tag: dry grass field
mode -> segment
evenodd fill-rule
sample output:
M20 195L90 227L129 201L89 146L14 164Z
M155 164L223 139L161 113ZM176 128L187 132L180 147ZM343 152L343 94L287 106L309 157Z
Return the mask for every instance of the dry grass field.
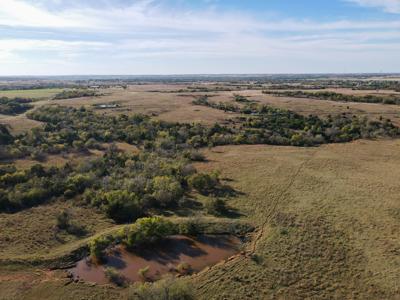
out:
M64 89L56 88L50 88L48 89L42 89L22 90L14 90L0 91L0 97L7 97L11 98L18 97L24 97L36 99L46 98L50 98L52 97L63 90Z
M259 226L249 250L252 256L241 256L194 277L200 299L302 299L307 298L330 299L395 299L400 294L400 238L398 234L400 228L399 215L400 209L398 180L400 176L399 141L360 141L354 143L323 146L319 148L306 149L287 147L253 146L219 147L207 152L210 162L199 167L205 169L218 169L233 187L245 195L231 200L230 204L246 214L247 218Z
M57 202L29 209L13 214L0 214L0 225L2 229L0 233L0 254L1 260L14 260L28 257L43 256L51 254L59 248L94 234L105 229L113 226L113 222L100 213L92 209L77 207L65 202ZM56 227L56 217L66 209L70 212L72 220L79 221L85 232L82 236L77 236L63 232L57 232ZM22 232L21 228L25 229Z
M227 205L238 212L236 218L254 225L257 229L251 235L242 252L228 260L186 278L193 284L197 299L400 299L400 140L360 140L352 143L326 145L308 148L259 145L245 146L225 146L202 150L208 160L195 165L199 171L220 171L223 183L233 188L237 194L228 198ZM127 290L113 286L71 281L64 270L53 270L43 261L62 260L85 244L91 236L120 229L112 221L93 208L73 205L75 200L58 200L12 214L0 214L0 300L41 299L127 299ZM102 89L103 96L52 101L44 100L34 102L35 107L51 103L79 108L83 106L93 108L94 104L118 103L118 108L96 110L100 114L127 114L144 113L161 120L176 122L200 122L206 124L221 123L236 115L211 108L193 105L192 101L199 95L212 94L211 101L232 102L236 93L262 103L291 110L306 115L312 114L324 117L330 114L348 113L376 118L389 118L400 126L400 106L378 104L346 103L309 99L285 98L264 95L259 89L236 92L185 93L170 93L190 85L147 84L130 86L126 89ZM72 221L81 224L86 231L80 237L56 230L56 216L66 209L71 213ZM85 155L74 154L49 155L43 164L49 166L61 166L69 162L77 163L102 154L101 150ZM13 133L23 132L42 123L30 120L24 114L17 116L0 116L0 122L10 125ZM38 162L30 159L13 161L18 168L27 169ZM134 153L140 150L125 143L116 143L119 150Z

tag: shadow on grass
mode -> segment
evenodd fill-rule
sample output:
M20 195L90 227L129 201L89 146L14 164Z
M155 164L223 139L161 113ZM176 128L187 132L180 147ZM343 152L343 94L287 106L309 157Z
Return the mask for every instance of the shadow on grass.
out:
M241 213L237 210L233 208L227 208L226 210L221 212L219 216L232 219L236 219L244 216L245 215Z
M228 185L221 185L215 189L214 190L211 194L217 197L234 197L246 195L246 194L240 191L236 190L230 186Z

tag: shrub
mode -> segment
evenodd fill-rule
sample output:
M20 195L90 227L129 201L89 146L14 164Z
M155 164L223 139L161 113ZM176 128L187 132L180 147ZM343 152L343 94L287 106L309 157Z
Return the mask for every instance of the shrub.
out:
M7 194L5 191L5 190L0 189L0 212L7 211L11 210L12 209L11 204L9 201Z
M194 236L198 234L199 232L199 225L197 221L195 220L188 220L188 221L181 223L179 223L178 228L179 234L191 236Z
M172 177L168 176L158 176L153 179L152 186L154 192L153 192L152 196L156 199L161 206L166 207L177 202L183 195L183 190L181 184L177 180Z
M196 161L201 162L205 161L205 155L202 153L196 150L191 150L193 151L187 151L189 152L185 153L185 157L193 161Z
M13 137L9 131L7 127L7 125L0 124L0 145L5 145L11 143L13 141Z
M128 300L194 300L193 290L195 290L185 281L175 278L171 276L168 276L154 283L150 283L136 284L131 287L128 294Z
M191 187L195 189L202 194L207 194L211 192L215 189L219 182L218 177L217 175L203 174L199 173L193 175L189 178L188 182Z
M190 273L191 272L191 268L190 264L186 263L187 262L183 262L179 264L176 268L177 272L182 275L186 275Z
M84 227L77 224L71 221L71 217L70 213L66 210L63 211L63 212L59 214L56 218L57 222L56 225L58 229L63 230L64 230L70 234L76 235L79 236L83 235L87 233Z
M126 281L125 277L119 273L116 269L111 267L107 267L105 270L105 275L108 280L113 283L119 286L124 286Z
M130 193L126 191L119 190L103 193L98 193L93 200L93 204L100 206L107 216L119 223L131 222L135 220L139 217L143 215L143 213L139 198L134 193Z
M150 270L150 267L148 266L145 267L140 269L139 268L138 273L139 277L144 281L145 281L149 278L147 278L149 270Z
M56 218L57 222L56 226L60 229L62 230L66 230L70 225L70 213L69 215L68 211L64 210L63 212L58 215L57 216Z
M226 205L224 200L220 198L210 198L206 200L205 207L208 213L211 214L216 215L220 215L227 211L226 206Z
M0 177L0 184L11 185L15 185L19 183L25 182L28 179L25 173L25 172L20 171L22 172L8 173Z
M77 194L83 193L86 188L91 186L91 185L93 181L92 177L90 175L76 174L78 175L73 175L67 178L67 185L68 189Z
M158 217L151 217L149 218L143 218L136 221L135 224L131 225L127 230L125 242L128 247L137 247L141 246L145 244L151 244L159 241L169 235L176 233L176 230L174 224L162 218Z
M109 247L112 242L112 238L108 236L100 236L102 237L95 238L91 240L88 244L91 258L96 261L99 262L103 261L105 257L105 250Z

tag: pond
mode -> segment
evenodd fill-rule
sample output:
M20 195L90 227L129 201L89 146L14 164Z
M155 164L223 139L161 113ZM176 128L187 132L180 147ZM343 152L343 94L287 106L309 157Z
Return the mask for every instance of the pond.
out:
M106 257L105 264L99 265L91 262L90 258L85 258L78 262L76 266L69 270L75 279L79 279L89 282L101 284L110 283L105 274L105 268L109 267L113 267L124 277L126 281L133 282L144 280L139 274L139 270L147 268L146 276L146 280L153 281L159 279L166 273L178 274L184 265L185 272L193 273L198 272L209 266L214 265L234 255L239 252L240 239L234 236L224 235L204 235L196 237L195 239L179 235L172 236L153 246L133 252L127 251L124 247L120 246L113 249Z

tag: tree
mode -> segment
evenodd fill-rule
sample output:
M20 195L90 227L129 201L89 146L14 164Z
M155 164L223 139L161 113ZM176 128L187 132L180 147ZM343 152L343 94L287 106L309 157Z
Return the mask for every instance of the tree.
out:
M138 220L132 225L127 229L125 242L128 247L137 247L141 246L145 244L152 244L159 241L167 236L175 233L176 229L174 225L170 222L160 217L151 217L147 218L143 218Z
M167 276L162 279L153 283L137 283L131 287L129 291L128 300L194 300L193 289L187 282L180 279L177 279L172 276Z
M131 222L135 220L139 217L143 215L141 204L139 198L134 193L130 193L127 191L118 190L109 192L100 195L102 204L102 208L108 216L114 220L119 223Z
M109 247L112 242L112 238L108 236L100 236L102 237L95 238L90 241L88 245L91 258L96 261L99 262L103 261L105 257L105 250Z
M2 124L0 124L0 145L4 145L9 144L13 141L13 137L10 133L6 125Z
M59 229L64 230L66 230L70 225L70 215L67 210L64 210L63 212L58 215L57 216L56 221L57 221L56 225Z
M208 198L205 204L205 207L208 213L211 214L216 215L220 215L227 211L226 205L224 200L220 198Z
M124 286L126 282L126 280L124 276L118 272L118 270L112 267L109 267L105 268L105 275L108 280L118 286Z
M181 185L177 180L170 176L157 176L153 179L152 184L153 191L152 195L158 202L161 206L166 207L177 202L183 195L183 189Z
M211 192L215 189L219 182L217 174L205 174L200 173L192 175L189 179L188 182L190 186L198 191L202 194L207 194Z

